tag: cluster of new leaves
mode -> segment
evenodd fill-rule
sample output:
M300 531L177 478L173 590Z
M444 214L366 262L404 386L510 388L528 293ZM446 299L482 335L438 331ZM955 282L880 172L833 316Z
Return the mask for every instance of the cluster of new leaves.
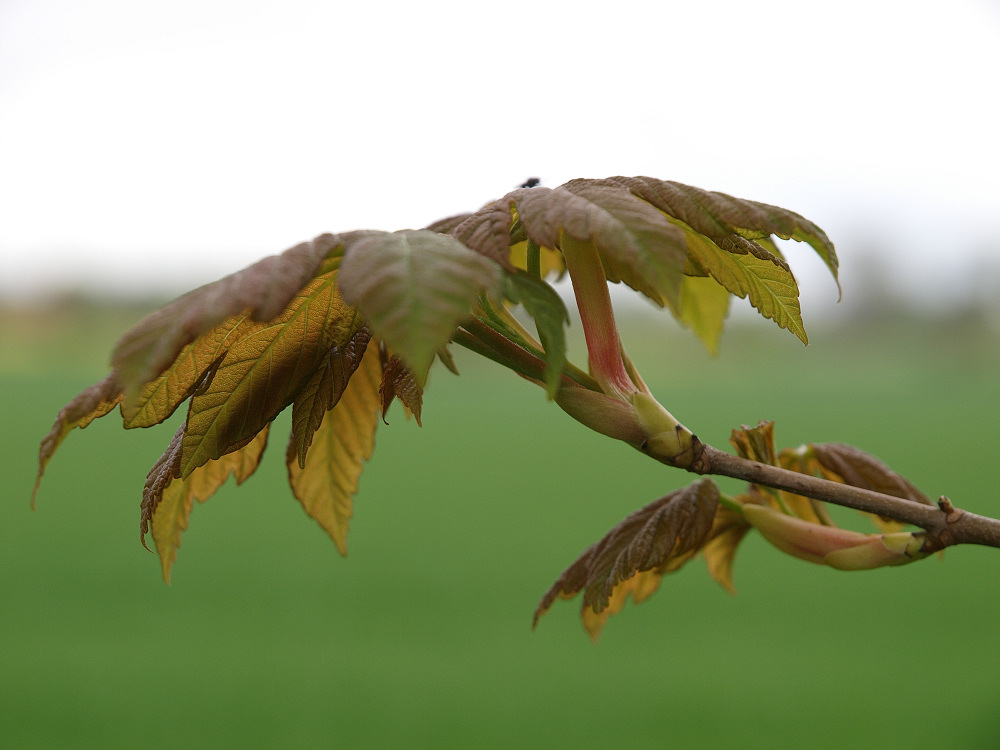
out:
M701 552L713 579L733 593L732 568L737 548L750 530L756 528L767 541L792 556L844 570L859 570L907 563L924 557L921 532L903 532L900 523L870 515L882 533L866 534L838 527L821 501L751 483L743 494L731 498L722 496L714 481L706 478L657 500L624 519L566 569L542 598L535 612L535 624L558 598L571 598L583 591L581 617L587 631L595 640L611 615L622 609L630 596L638 604L656 592L663 576L676 571ZM876 458L852 446L837 443L811 444L774 453L773 422L761 422L757 427L734 430L730 441L741 457L923 504L933 505L921 491Z
M231 475L242 483L258 466L273 418L291 405L292 431L285 457L293 493L343 550L362 464L371 456L377 421L395 397L419 420L423 386L435 357L454 370L446 345L453 341L492 359L545 387L551 399L572 390L560 403L568 412L592 413L603 382L592 357L589 370L574 366L566 359L564 303L545 279L567 271L569 256L597 257L601 284L621 281L670 311L714 350L727 312L730 293L748 299L764 315L806 342L795 281L773 238L803 240L813 247L836 277L838 259L823 231L802 217L784 209L656 179L619 177L602 180L574 180L559 188L518 189L474 213L447 219L421 231L328 233L187 294L146 318L124 335L113 353L111 375L67 404L41 446L38 477L67 433L119 408L126 429L160 424L187 401L186 419L148 476L141 506L142 537L150 528L167 579L195 499L204 501ZM638 445L644 439L632 423L600 430ZM507 308L520 303L535 323L537 338L521 326ZM676 546L684 556L693 550L684 520ZM633 408L624 403L609 408L601 402L599 419ZM712 529L700 511L691 521L693 530Z

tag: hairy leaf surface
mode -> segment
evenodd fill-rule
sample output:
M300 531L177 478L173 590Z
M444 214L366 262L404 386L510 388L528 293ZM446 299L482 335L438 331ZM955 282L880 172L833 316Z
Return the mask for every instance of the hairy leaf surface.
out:
M123 387L117 373L113 371L101 381L85 389L60 410L51 430L41 442L39 450L39 465L32 494L32 508L34 505L42 476L49 461L67 435L75 428L86 428L94 419L107 415L124 399Z
M605 609L610 614L619 611L630 594L639 602L654 592L661 576L677 569L701 548L712 529L719 498L718 488L711 479L703 479L682 489L674 491L630 515L584 552L557 580L541 600L535 613L535 624L557 598L571 598L583 590L582 614L587 631L595 638L606 621Z
M459 323L469 317L480 294L498 289L500 274L496 264L451 237L424 230L406 230L393 233L374 233L347 246L338 282L346 300L361 309L374 334L385 340L390 349L400 355L422 384L437 351L447 343Z
M141 511L141 538L145 547L145 535L151 524L152 536L160 559L164 581L169 584L172 566L176 559L182 533L187 529L194 501L205 502L231 475L241 485L257 468L267 443L268 429L264 428L247 445L220 458L200 466L185 479L180 478L181 447L184 425L179 429L165 452L149 472L144 490Z
M268 322L253 323L251 328L244 328L242 338L228 349L208 388L191 398L182 449L181 476L186 477L196 468L210 460L217 459L251 439L293 400L323 362L331 348L345 346L363 323L358 312L343 301L336 284L338 258L326 262L323 270L295 295L281 314Z
M290 441L286 457L290 484L293 492L307 513L318 522L333 540L341 554L347 554L346 538L350 519L353 513L353 500L364 464L373 454L375 433L381 411L379 388L383 369L377 346L369 346L337 404L326 413L307 452L304 466L300 467L295 440Z
M134 393L169 367L185 346L211 330L231 316L246 312L253 321L268 321L278 316L296 295L317 272L325 259L338 253L346 240L345 236L325 234L291 248L280 255L270 256L236 273L192 291L148 316L123 336L112 355L112 364L118 371L127 392Z

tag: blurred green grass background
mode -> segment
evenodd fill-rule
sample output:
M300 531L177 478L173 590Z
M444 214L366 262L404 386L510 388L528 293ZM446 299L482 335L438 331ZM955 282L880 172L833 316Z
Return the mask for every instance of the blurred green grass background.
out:
M345 560L297 504L284 483L282 419L258 474L195 508L169 587L161 583L158 561L138 544L139 499L146 472L174 433L171 426L125 433L113 415L71 435L49 466L34 514L28 508L39 443L62 404L99 377L114 339L141 313L72 300L55 309L8 311L0 318L0 394L3 411L0 522L0 746L13 748L204 747L839 747L995 748L1000 740L1000 602L995 549L959 548L918 565L851 575L792 560L751 535L735 560L736 597L712 583L699 559L665 580L654 598L613 618L595 647L578 623L578 602L558 602L532 633L530 621L537 600L568 563L626 514L693 478L583 429L547 402L539 389L458 351L459 378L437 367L425 396L423 429L391 410L363 479ZM948 493L958 506L996 517L1000 350L995 330L960 316L942 321L895 318L812 328L809 349L762 320L732 325L715 360L669 322L626 321L626 343L655 394L703 439L724 448L731 428L774 418L779 446L833 440L853 443L878 455L933 496Z

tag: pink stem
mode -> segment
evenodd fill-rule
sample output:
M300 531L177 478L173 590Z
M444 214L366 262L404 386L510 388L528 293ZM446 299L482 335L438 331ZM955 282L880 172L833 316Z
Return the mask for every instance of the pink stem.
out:
M560 241L567 269L571 279L586 338L591 369L605 393L627 401L638 389L629 376L622 360L620 339L615 320L606 277L597 249L592 242L582 242L563 232Z

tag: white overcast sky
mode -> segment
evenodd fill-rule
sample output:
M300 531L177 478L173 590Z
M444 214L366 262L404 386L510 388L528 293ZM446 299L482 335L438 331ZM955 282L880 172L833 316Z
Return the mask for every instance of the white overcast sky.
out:
M104 292L184 291L326 230L418 227L500 196L531 175L551 187L574 177L645 174L786 206L820 223L837 243L847 282L871 272L870 255L909 265L900 282L928 291L942 279L958 284L1000 260L1000 4L994 0L815 2L773 0L617 2L337 2L225 0L0 0L0 295L77 286ZM813 294L837 297L818 262L802 251L789 259Z

